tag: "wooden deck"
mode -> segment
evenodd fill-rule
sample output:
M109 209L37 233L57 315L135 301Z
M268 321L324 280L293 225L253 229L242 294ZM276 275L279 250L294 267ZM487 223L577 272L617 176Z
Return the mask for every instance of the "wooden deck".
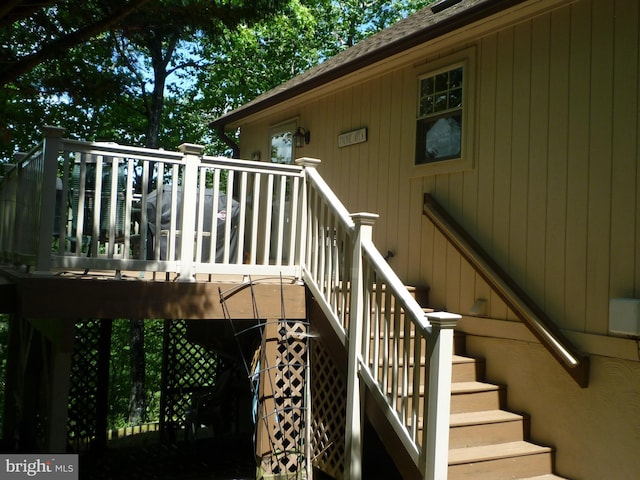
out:
M26 318L67 319L90 318L190 319L224 319L225 315L221 303L221 291L224 296L229 315L234 319L251 319L255 317L252 296L256 297L256 305L260 318L280 318L284 309L288 318L305 318L305 289L296 279L289 277L244 277L237 275L219 276L199 275L194 282L182 282L174 275L129 272L77 271L56 272L51 275L34 275L3 267L0 271L0 313L17 313Z

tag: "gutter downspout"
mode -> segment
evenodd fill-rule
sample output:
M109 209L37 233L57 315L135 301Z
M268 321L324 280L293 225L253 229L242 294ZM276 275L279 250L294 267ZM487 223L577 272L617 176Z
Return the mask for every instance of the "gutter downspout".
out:
M225 127L224 123L216 126L215 131L219 137L228 147L232 149L232 158L236 159L240 159L240 149L238 144L231 138L226 134Z

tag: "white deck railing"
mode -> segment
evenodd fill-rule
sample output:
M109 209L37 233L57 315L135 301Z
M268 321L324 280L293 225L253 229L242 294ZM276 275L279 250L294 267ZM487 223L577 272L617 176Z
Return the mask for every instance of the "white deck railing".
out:
M304 238L300 221L303 169L299 166L235 160L226 158L201 156L202 147L185 143L175 152L121 146L116 144L83 142L61 138L62 129L47 128L44 143L22 158L5 175L0 192L2 231L0 238L0 251L5 261L22 264L35 271L48 272L54 269L86 269L177 273L183 281L190 281L196 273L300 276L300 238Z
M56 269L91 269L127 271L175 272L181 281L191 281L196 274L290 275L305 281L348 351L346 478L360 478L362 440L360 387L366 385L423 475L429 479L446 479L447 471L453 328L459 316L446 313L425 313L372 244L371 233L376 214L350 214L316 171L319 160L299 159L294 166L202 156L202 147L185 143L177 153L116 145L62 139L62 129L46 128L43 144L19 159L0 182L0 254L5 262L25 265L34 272L50 272Z

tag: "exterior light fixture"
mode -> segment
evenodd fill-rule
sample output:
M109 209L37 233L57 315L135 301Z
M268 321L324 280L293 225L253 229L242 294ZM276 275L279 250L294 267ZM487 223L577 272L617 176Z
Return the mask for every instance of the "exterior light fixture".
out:
M302 127L298 127L296 131L293 135L294 144L296 148L304 147L305 144L309 144L310 140L310 132Z

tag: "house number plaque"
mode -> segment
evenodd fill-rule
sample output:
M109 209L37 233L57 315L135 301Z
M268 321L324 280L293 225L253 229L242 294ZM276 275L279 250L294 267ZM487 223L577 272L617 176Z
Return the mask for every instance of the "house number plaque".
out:
M338 135L338 145L340 148L343 147L360 143L367 142L367 127L358 129Z

